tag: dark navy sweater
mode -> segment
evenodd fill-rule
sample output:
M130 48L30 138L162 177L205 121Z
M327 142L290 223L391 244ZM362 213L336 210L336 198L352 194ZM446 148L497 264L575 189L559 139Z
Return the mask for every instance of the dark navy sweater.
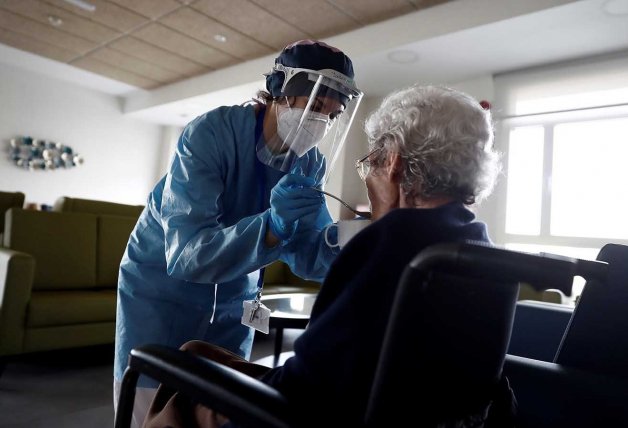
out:
M451 203L434 209L396 209L360 232L343 249L331 267L315 303L308 328L294 343L295 355L282 366L272 370L261 379L281 391L311 426L359 425L364 414L370 389L397 285L404 268L419 251L432 244L470 240L489 242L485 225L476 221L473 213L460 203Z

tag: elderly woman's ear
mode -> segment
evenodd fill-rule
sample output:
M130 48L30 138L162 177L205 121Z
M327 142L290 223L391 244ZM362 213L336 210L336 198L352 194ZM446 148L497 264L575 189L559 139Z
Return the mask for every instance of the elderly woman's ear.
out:
M402 160L401 156L396 152L390 151L386 156L384 167L389 180L394 183L398 184L401 182L403 169Z

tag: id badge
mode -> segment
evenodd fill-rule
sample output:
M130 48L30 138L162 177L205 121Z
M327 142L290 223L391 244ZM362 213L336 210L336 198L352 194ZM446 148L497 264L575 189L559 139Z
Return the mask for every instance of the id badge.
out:
M271 311L262 303L256 300L247 300L243 302L243 313L241 321L242 324L253 328L263 333L268 334L269 332L269 324Z

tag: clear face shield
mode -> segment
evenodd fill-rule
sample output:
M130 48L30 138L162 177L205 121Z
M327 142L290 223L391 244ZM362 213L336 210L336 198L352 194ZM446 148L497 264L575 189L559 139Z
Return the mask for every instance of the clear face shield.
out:
M357 89L353 80L334 70L328 69L316 71L305 69L287 67L276 63L274 70L285 73L282 95L270 108L276 109L277 123L277 133L267 141L257 141L257 154L260 161L282 171L320 178L324 174L322 182L325 183L344 144L350 127L362 97L362 93Z

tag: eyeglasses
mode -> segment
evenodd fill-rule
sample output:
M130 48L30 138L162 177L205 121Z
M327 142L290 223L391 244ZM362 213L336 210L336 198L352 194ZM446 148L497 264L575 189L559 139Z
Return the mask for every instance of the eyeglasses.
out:
M363 181L365 180L370 171L371 162L369 159L372 155L381 150L384 147L380 147L371 151L367 155L360 159L356 161L355 166L358 173L360 177Z

